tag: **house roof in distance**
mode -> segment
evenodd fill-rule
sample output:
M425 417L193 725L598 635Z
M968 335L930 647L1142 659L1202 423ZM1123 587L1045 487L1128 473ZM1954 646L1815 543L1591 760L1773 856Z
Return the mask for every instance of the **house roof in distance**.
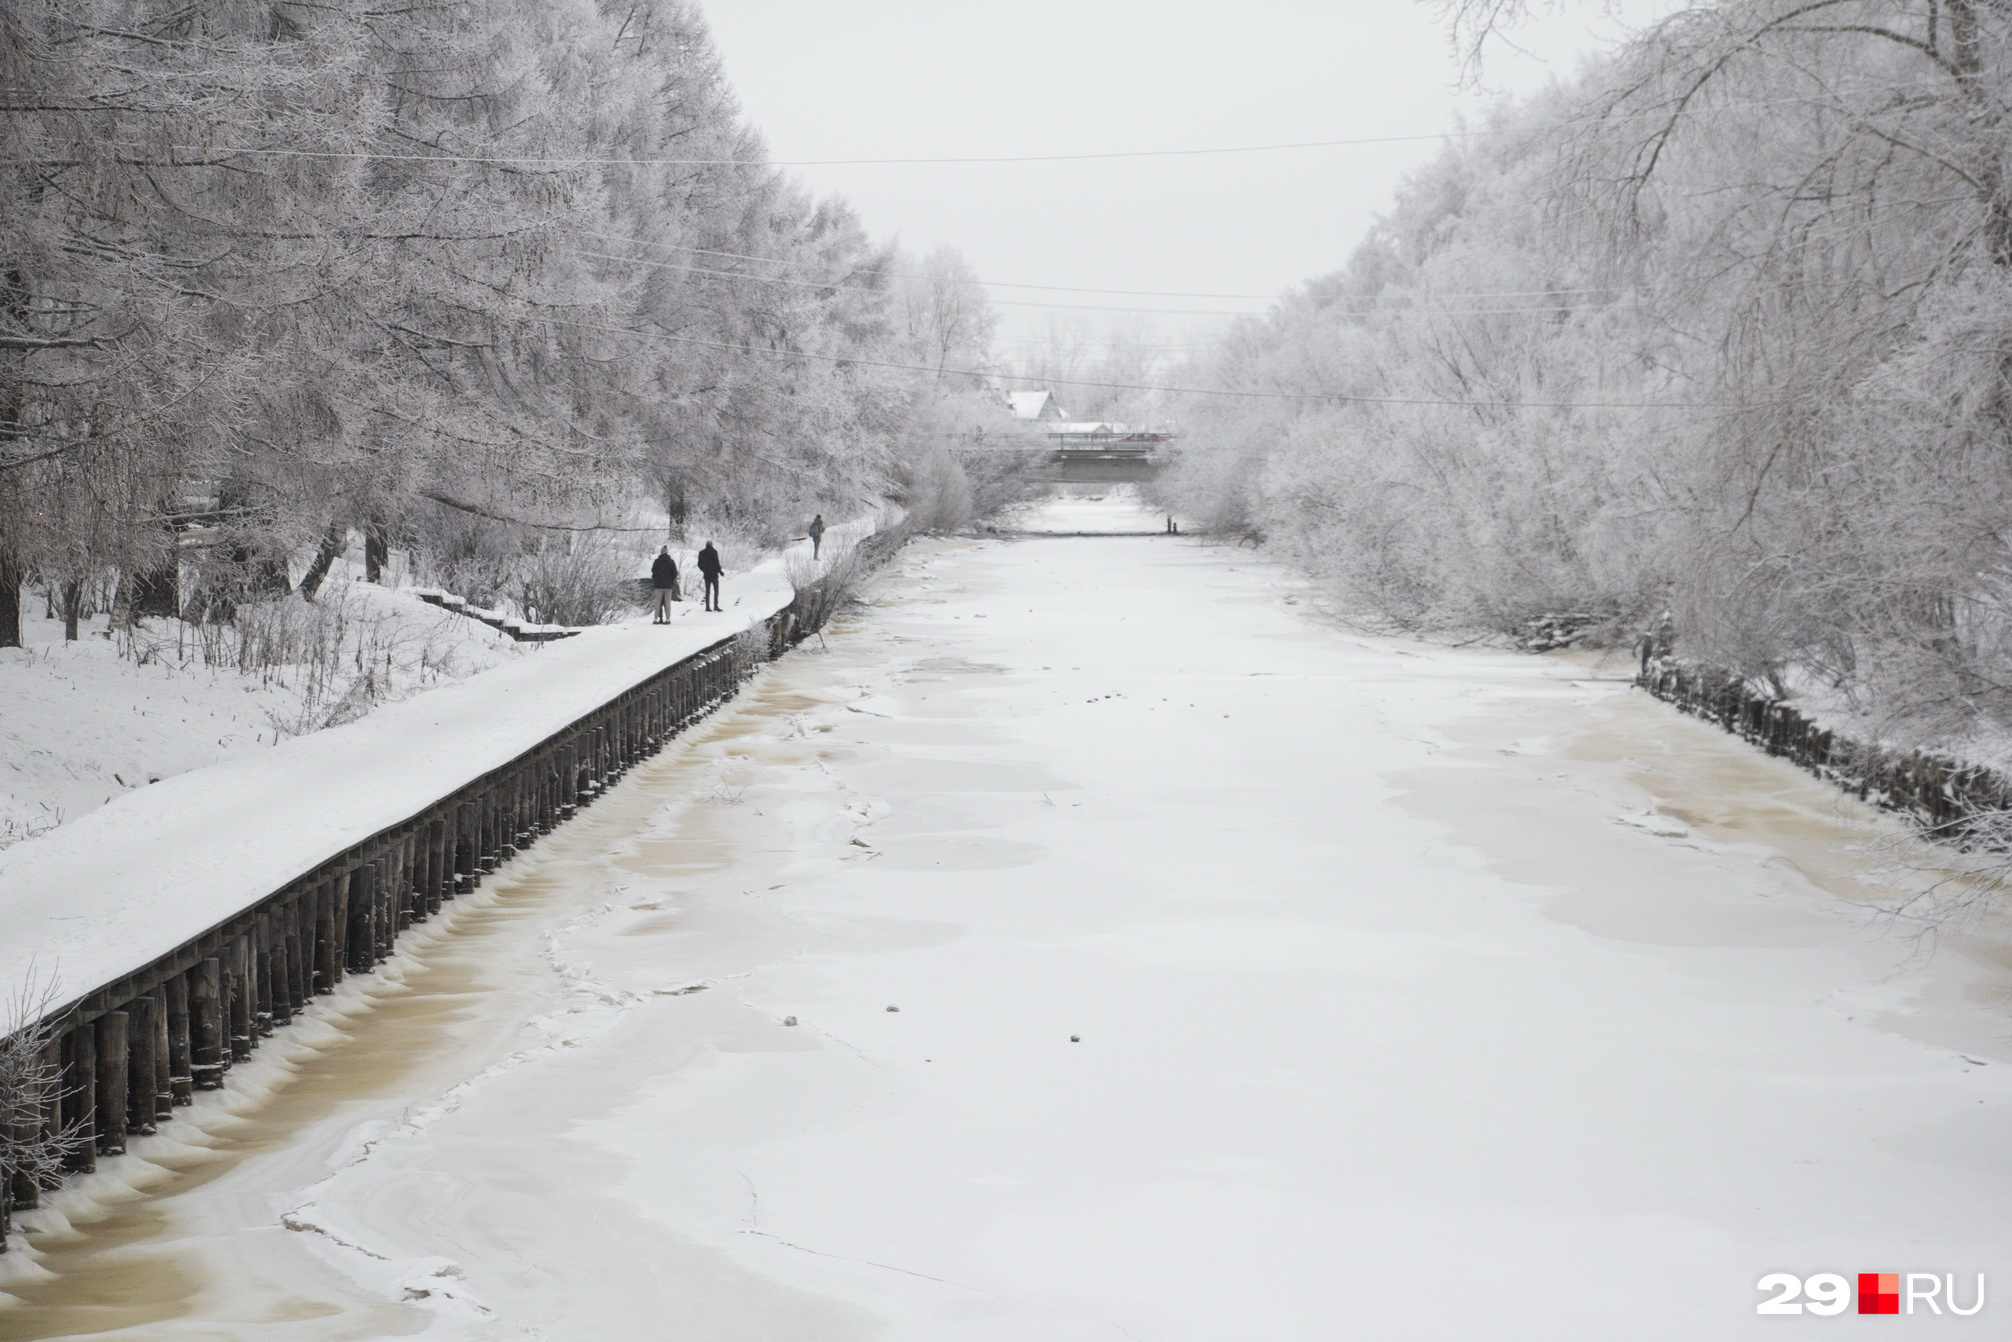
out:
M1044 390L1011 392L1005 396L1015 418L1023 420L1063 420L1068 418L1067 413L1055 400L1051 392Z

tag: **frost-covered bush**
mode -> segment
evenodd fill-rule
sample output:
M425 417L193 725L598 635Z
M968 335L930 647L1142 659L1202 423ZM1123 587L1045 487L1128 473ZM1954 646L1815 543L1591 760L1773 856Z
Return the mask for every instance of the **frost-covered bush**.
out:
M44 1186L59 1177L66 1158L89 1140L77 1125L53 1129L44 1120L63 1094L61 1068L51 1056L54 1034L41 1020L52 1003L25 989L0 1012L0 1187L19 1175ZM8 1228L0 1221L0 1234Z
M436 587L486 609L501 606L514 586L519 563L530 540L527 529L449 509L428 509L416 531L411 552L414 577L423 585Z
M621 545L602 535L559 534L545 536L530 552L517 558L513 592L525 618L536 623L571 626L597 625L619 617L639 604L639 594L633 575L640 565L647 570L647 560L639 561L633 547Z

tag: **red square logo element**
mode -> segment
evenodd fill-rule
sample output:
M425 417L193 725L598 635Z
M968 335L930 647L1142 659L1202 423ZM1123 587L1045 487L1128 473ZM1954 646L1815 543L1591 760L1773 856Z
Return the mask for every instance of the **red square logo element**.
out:
M1859 1273L1858 1278L1858 1314L1899 1314L1899 1273Z

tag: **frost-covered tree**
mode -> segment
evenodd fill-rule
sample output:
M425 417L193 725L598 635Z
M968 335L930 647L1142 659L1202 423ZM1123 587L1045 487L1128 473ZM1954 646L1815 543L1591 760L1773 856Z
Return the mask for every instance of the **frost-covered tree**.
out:
M1779 690L1826 687L1855 701L1888 727L1952 740L2012 721L2006 537L2012 529L2012 293L2005 126L2012 9L1990 0L1727 0L1692 6L1649 28L1569 85L1506 110L1413 178L1344 270L1301 287L1266 320L1246 322L1189 376L1278 399L1216 402L1189 417L1190 458L1169 488L1192 509L1288 545L1362 606L1404 623L1520 628L1559 613L1629 631L1671 609L1683 648ZM1517 15L1520 5L1479 0L1452 5L1470 43Z
M0 164L0 644L18 641L19 586L32 577L67 605L109 591L128 614L183 606L224 617L242 597L314 590L358 530L373 561L391 544L425 550L450 515L509 533L501 551L542 552L538 536L665 524L697 512L734 522L754 538L786 532L804 508L849 506L893 480L895 446L916 401L892 304L887 256L843 203L814 201L765 163L762 142L741 116L695 7L683 0L426 0L398 6L292 0L25 0L0 12L0 111L10 152Z

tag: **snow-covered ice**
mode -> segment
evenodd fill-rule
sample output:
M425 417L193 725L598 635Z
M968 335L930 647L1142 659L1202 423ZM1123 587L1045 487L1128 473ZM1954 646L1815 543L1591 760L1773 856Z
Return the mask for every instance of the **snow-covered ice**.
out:
M26 1307L0 1313L0 1339L82 1330L137 1337L951 1342L1405 1339L1720 1339L1785 1322L1754 1315L1764 1273L1931 1271L2009 1279L2012 1085L2002 942L1981 930L1930 955L1874 915L1837 847L1882 823L1812 780L1571 661L1357 636L1329 625L1276 567L1245 552L1166 538L919 543L871 590L872 608L761 676L746 697L505 871L406 954L374 1001L329 1004L286 1064L293 1078L189 1148L157 1155L153 1200L112 1205L101 1238L41 1246L56 1282L18 1282ZM1996 1302L1979 1318L1802 1319L1789 1328L1986 1336ZM163 1283L138 1302L119 1280Z

